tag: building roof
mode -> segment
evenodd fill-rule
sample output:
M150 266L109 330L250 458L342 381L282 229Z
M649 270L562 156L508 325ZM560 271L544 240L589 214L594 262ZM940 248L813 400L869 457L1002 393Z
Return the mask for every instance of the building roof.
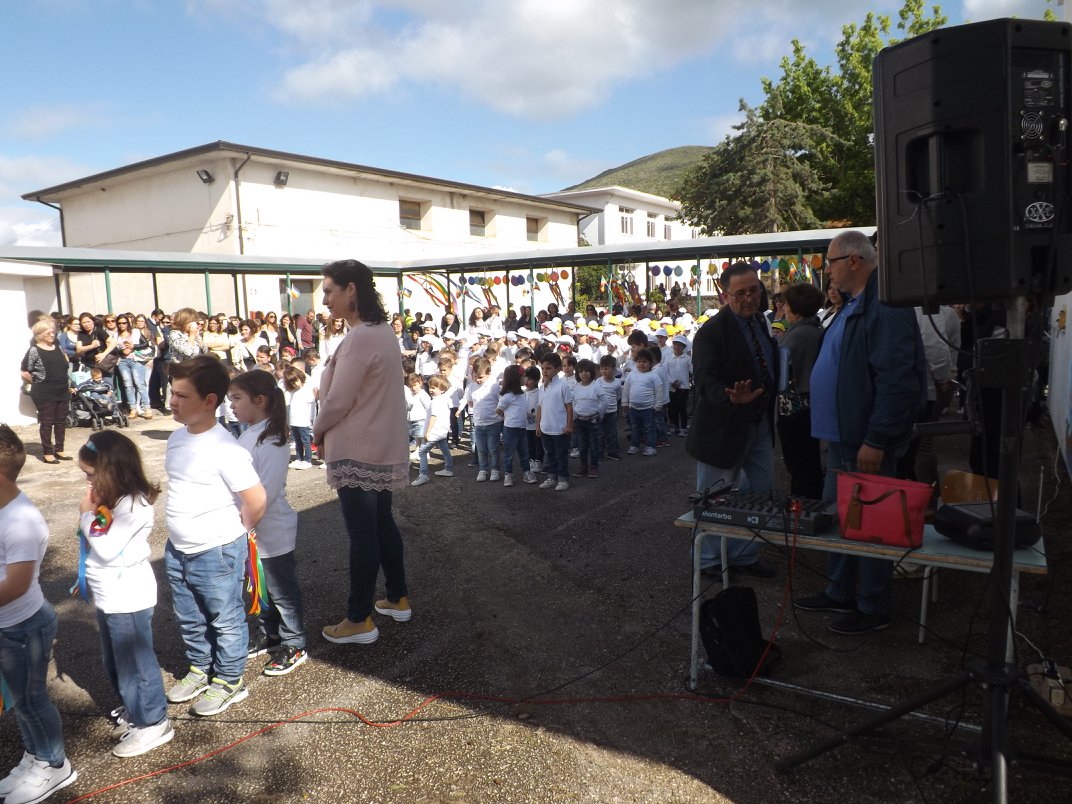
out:
M609 185L601 187L569 190L543 194L544 198L564 200L603 197L608 198L616 196L629 199L638 204L645 204L671 207L680 211L680 203L669 198L617 185Z
M229 156L274 162L281 164L304 165L328 171L361 175L413 185L432 185L446 189L500 199L521 201L533 205L549 207L583 216L591 215L595 210L588 207L543 197L523 194L508 190L486 187L334 160L232 143L220 140L215 142L157 157L21 195L24 200L46 203L62 202L64 196L108 181L180 162L195 162L198 158Z

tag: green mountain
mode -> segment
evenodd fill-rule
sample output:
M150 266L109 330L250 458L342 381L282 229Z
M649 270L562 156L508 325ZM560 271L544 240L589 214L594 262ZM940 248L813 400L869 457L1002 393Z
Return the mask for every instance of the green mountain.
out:
M679 186L685 173L699 164L703 156L714 149L708 146L682 146L664 150L635 160L615 168L609 169L586 181L564 189L564 191L616 185L665 197L669 197Z

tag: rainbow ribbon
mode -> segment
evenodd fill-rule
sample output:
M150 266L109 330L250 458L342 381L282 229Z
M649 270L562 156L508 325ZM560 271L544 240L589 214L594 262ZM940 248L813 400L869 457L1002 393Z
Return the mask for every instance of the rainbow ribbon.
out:
M246 591L250 598L250 604L247 613L253 616L259 615L268 604L266 585L264 579L264 572L257 545L255 528L247 532L248 552L245 575L246 585Z
M77 580L73 583L68 592L73 596L78 592L83 600L88 602L86 574L86 565L89 552L89 543L86 535L80 527L77 532L80 543L80 551ZM90 536L97 536L107 533L113 519L111 511L106 506L99 506L90 528Z

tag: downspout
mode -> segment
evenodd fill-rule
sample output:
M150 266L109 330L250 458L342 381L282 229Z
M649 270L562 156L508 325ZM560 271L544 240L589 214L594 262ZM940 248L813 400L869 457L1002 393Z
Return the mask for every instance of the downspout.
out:
M234 170L233 177L235 193L236 220L237 226L239 246L239 255L245 255L243 225L241 207L239 174L242 169L251 159L251 153L247 152L244 161Z
M59 214L61 229L61 242L62 246L66 247L65 223L62 206L46 202L38 198L36 200L44 205L57 211ZM61 313L63 309L62 300L61 288L58 274L54 274L54 281L57 311Z

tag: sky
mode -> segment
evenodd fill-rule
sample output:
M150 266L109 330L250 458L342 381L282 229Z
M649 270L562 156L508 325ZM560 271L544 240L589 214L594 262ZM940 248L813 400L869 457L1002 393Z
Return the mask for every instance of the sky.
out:
M731 131L742 98L754 106L762 101L761 77L778 78L780 62L796 37L820 64L834 64L833 48L845 23L860 23L868 11L896 16L901 0L385 0L0 0L0 76L0 245L62 245L57 212L19 197L35 190L219 140L534 194L553 192L645 155L680 145L714 145ZM1042 18L1047 0L956 0L940 3L951 24L1009 16ZM1061 19L1066 11L1053 0L1052 7Z

